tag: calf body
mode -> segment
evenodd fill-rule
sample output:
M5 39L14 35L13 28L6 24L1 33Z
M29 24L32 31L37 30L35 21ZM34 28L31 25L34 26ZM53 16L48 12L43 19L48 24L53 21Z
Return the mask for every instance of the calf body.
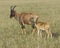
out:
M43 31L44 31L49 35L47 37L49 38L50 35L52 38L52 32L51 34L50 25L48 23L44 22L37 22L35 25L37 29L38 33L38 37L39 35L39 31ZM41 32L40 32L41 38L42 36Z

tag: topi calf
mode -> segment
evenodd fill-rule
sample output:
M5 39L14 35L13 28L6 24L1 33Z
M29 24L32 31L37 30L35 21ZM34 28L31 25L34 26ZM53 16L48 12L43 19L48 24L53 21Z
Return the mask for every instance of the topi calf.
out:
M39 35L39 31L45 31L48 35L47 37L49 38L50 35L52 38L52 34L50 29L50 25L48 23L44 22L37 22L35 25L37 29L38 33L38 37ZM42 33L40 32L40 36L42 37Z

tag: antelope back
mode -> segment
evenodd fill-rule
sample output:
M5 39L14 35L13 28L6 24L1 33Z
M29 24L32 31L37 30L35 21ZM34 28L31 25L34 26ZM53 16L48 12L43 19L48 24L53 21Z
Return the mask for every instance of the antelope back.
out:
M31 21L36 22L37 18L38 18L38 16L31 13L22 13L20 14L20 18L23 22L23 23L27 24L31 24Z

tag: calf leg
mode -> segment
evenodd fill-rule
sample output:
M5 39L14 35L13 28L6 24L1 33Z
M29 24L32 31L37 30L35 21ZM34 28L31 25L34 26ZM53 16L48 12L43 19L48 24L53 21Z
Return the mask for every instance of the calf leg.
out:
M52 39L52 34L50 29L49 32L49 33Z
M40 36L42 39L42 34L43 30L40 30Z
M46 30L47 35L48 33L48 39L50 35L52 39L52 32L51 34L50 30Z
M49 34L50 35L48 30L46 30L47 35L48 34L47 38L49 38Z

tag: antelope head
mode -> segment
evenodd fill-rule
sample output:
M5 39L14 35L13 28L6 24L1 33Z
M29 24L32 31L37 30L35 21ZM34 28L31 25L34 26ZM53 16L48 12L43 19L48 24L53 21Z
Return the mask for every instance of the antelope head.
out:
M14 17L15 15L15 10L14 10L16 6L15 4L15 6L11 6L10 9L10 18Z

